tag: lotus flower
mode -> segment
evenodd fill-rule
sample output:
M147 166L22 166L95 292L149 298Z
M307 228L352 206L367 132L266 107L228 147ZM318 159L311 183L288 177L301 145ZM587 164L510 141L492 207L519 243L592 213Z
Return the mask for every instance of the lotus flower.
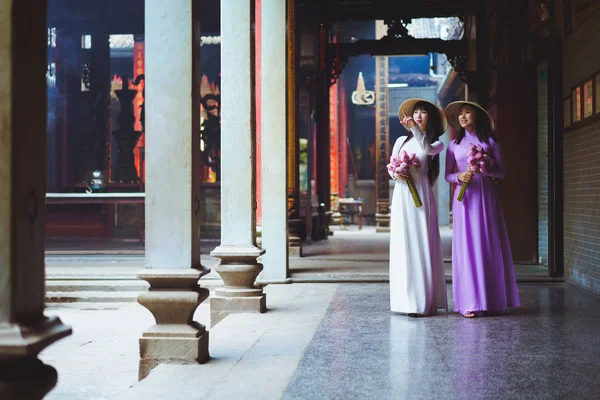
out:
M401 162L399 157L395 156L391 156L390 158L390 162L387 166L388 171L393 172L397 171L396 170L399 166Z
M399 159L404 162L405 162L410 159L409 158L409 157L405 150L402 150L400 154L400 155Z
M390 157L390 162L387 166L388 171L398 174L406 173L412 167L418 167L421 165L416 155L417 154L409 154L404 150L402 150L399 155L399 157L393 156ZM405 181L408 185L411 195L413 198L416 207L421 207L422 205L415 187L410 177Z
M493 168L495 164L493 160L485 149L480 145L469 144L471 145L467 151L467 162L470 167L470 170L474 173L479 173L486 174ZM459 193L457 197L458 201L462 201L464 197L467 187L470 183L463 182Z

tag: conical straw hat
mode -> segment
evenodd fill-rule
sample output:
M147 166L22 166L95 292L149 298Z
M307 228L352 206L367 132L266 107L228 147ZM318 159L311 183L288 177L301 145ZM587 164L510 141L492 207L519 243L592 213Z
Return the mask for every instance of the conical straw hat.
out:
M438 112L440 116L442 123L442 132L440 132L440 135L446 132L448 127L448 122L446 117L443 111L437 106L431 102L423 99L417 98L413 98L407 100L403 102L399 108L398 112L398 116L401 122L403 118L402 111L404 111L407 116L412 116L414 107L417 103L422 102L428 103L435 108Z
M465 101L456 101L451 103L446 107L445 112L448 119L449 124L456 130L460 130L460 124L458 120L458 116L463 105L468 105L478 109L482 111L487 115L490 126L490 131L493 131L495 126L494 121L491 115L480 105L478 103Z

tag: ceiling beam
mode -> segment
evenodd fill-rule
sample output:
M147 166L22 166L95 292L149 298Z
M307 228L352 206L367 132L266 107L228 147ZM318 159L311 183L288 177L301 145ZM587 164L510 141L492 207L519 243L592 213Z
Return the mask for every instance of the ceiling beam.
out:
M453 54L464 53L467 49L465 41L461 40L421 39L400 38L396 39L388 38L378 40L360 40L351 43L345 42L339 44L341 58L346 58L366 54L377 56L386 55L390 56L397 55L413 55L426 54L433 52L448 54ZM336 44L331 44L330 54L335 54L335 48Z
M480 5L475 0L443 1L427 0L420 2L413 1L408 4L401 1L375 0L360 2L349 2L337 0L328 0L328 14L331 19L340 21L345 20L376 20L408 18L429 18L438 17L461 16L468 15L474 13Z

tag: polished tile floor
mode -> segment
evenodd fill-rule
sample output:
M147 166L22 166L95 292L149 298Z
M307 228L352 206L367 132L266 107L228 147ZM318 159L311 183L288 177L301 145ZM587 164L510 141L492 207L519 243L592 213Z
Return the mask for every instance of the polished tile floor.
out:
M522 307L498 315L470 320L454 313L415 319L390 313L388 284L347 284L339 286L317 331L307 348L285 392L284 399L600 399L600 299L567 284L519 285Z

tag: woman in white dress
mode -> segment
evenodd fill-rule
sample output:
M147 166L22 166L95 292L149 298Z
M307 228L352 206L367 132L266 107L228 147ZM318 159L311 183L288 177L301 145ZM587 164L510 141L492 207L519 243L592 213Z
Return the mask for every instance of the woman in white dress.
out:
M448 129L445 115L437 106L423 99L409 99L401 105L398 113L402 123L409 131L408 135L400 137L395 143L392 155L399 156L402 150L410 154L415 154L421 165L417 168L411 167L407 173L400 174L393 172L389 173L395 181L391 209L390 259L390 301L391 311L415 317L433 314L440 309L447 310L446 290L442 248L434 196L432 186L439 174L439 154L445 146L437 139ZM409 176L423 205L417 208L406 182Z

